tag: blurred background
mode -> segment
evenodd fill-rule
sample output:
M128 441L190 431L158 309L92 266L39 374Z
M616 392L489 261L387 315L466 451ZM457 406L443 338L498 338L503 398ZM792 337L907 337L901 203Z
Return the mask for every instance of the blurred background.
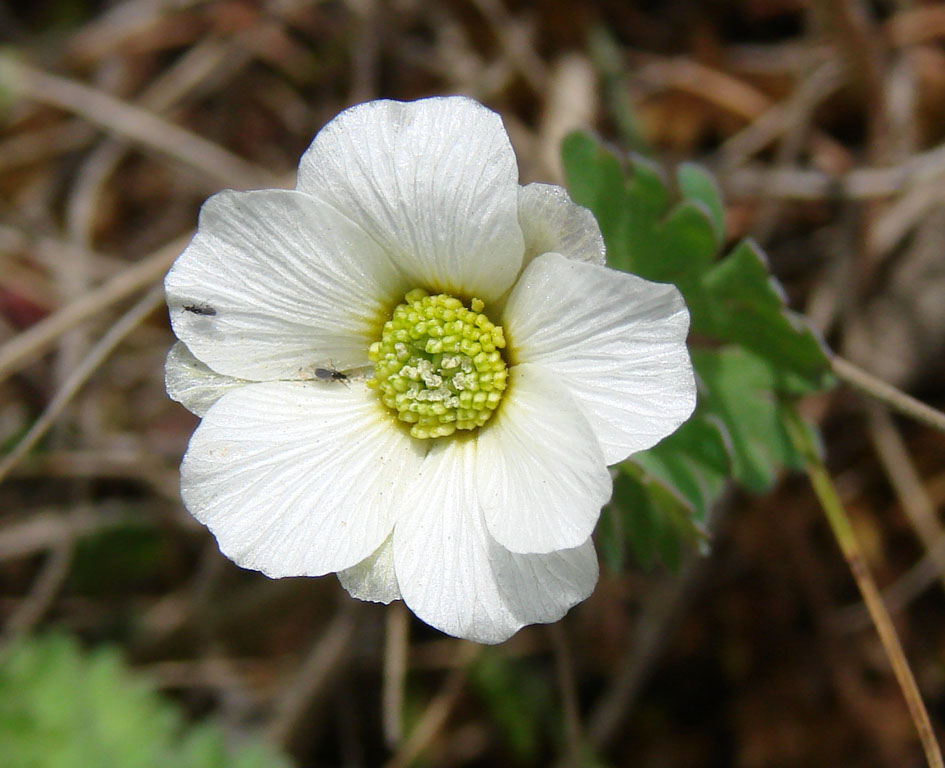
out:
M52 711L82 685L83 669L107 660L116 678L102 689L112 708L129 707L117 689L134 684L159 690L174 741L198 723L223 744L217 766L243 765L251 749L271 750L254 765L341 766L546 766L847 766L899 768L924 764L904 702L855 586L804 477L786 477L764 498L733 491L713 514L710 554L688 553L675 568L631 564L623 573L604 572L595 594L554 627L528 627L502 646L482 650L438 634L400 610L352 601L334 578L271 580L231 565L179 502L177 466L197 419L164 395L163 360L172 340L159 286L164 273L191 235L202 200L219 189L293 185L297 161L319 127L347 105L379 97L406 99L461 92L501 113L518 155L522 181L562 182L559 143L573 129L591 129L619 150L644 154L666 168L694 159L714 171L725 194L730 242L750 234L764 246L791 302L846 358L941 409L945 402L945 3L914 0L670 0L627 2L480 0L129 0L0 2L0 700L0 763L15 766L10 739L47 739L10 701ZM938 516L945 502L945 437L838 389L805 403L806 414L822 426L828 461L940 734L945 727L945 545ZM198 765L183 757L134 758L109 765ZM405 687L392 659L408 641Z

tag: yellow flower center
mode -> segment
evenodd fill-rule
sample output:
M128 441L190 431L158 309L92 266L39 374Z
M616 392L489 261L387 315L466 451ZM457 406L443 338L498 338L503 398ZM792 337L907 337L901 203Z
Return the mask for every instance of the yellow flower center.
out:
M500 352L505 346L504 329L492 323L482 311L485 304L479 299L473 298L468 309L459 299L445 294L431 295L419 288L406 293L404 302L397 306L383 328L380 341L373 343L368 354L374 365L374 376L367 385L378 390L382 402L396 413L399 419L411 425L410 434L418 438L432 438L450 435L457 429L472 430L484 425L499 404L507 382L507 367Z

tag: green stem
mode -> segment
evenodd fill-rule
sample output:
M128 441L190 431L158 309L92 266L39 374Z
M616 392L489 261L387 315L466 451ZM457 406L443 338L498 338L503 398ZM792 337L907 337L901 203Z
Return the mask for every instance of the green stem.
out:
M925 753L929 768L945 768L945 764L926 709L893 624L862 554L849 518L808 429L794 407L787 407L787 427L792 441L805 460L807 473L837 541L854 577L902 691Z

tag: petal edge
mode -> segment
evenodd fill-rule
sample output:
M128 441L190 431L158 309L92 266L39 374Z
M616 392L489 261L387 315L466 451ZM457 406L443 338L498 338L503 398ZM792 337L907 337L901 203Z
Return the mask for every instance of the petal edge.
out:
M517 213L518 175L516 159L499 115L466 97L437 97L408 103L386 100L372 101L346 109L321 129L300 161L298 188L343 212L368 232L415 287L480 298L490 304L508 290L520 268L524 246Z
M225 395L211 407L196 430L181 465L181 493L188 510L211 530L224 554L242 567L259 570L271 577L319 575L352 567L376 551L391 532L399 504L422 460L410 438L390 424L373 394L353 383L350 388L331 383L272 382L246 385Z
M550 252L535 259L526 269L509 298L503 318L513 363L524 362L538 364L567 386L596 433L608 464L617 463L631 454L653 446L690 417L697 401L695 378L686 343L690 317L683 298L675 286L647 281L634 275L594 265L575 262Z

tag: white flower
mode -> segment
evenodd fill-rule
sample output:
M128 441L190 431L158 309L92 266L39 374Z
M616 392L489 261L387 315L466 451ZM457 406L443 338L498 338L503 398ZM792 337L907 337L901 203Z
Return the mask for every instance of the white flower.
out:
M446 633L486 643L502 642L525 624L555 621L592 591L599 574L591 534L612 488L607 466L658 442L691 415L695 401L694 377L685 345L689 316L678 290L605 268L601 233L590 212L572 203L563 188L539 184L519 186L515 158L499 117L474 101L453 96L406 103L379 100L348 109L325 126L301 159L297 189L217 193L202 206L197 234L166 277L166 294L177 343L167 359L167 391L202 418L181 465L183 503L212 532L226 557L273 577L338 573L344 587L357 598L387 603L401 597L417 616Z

